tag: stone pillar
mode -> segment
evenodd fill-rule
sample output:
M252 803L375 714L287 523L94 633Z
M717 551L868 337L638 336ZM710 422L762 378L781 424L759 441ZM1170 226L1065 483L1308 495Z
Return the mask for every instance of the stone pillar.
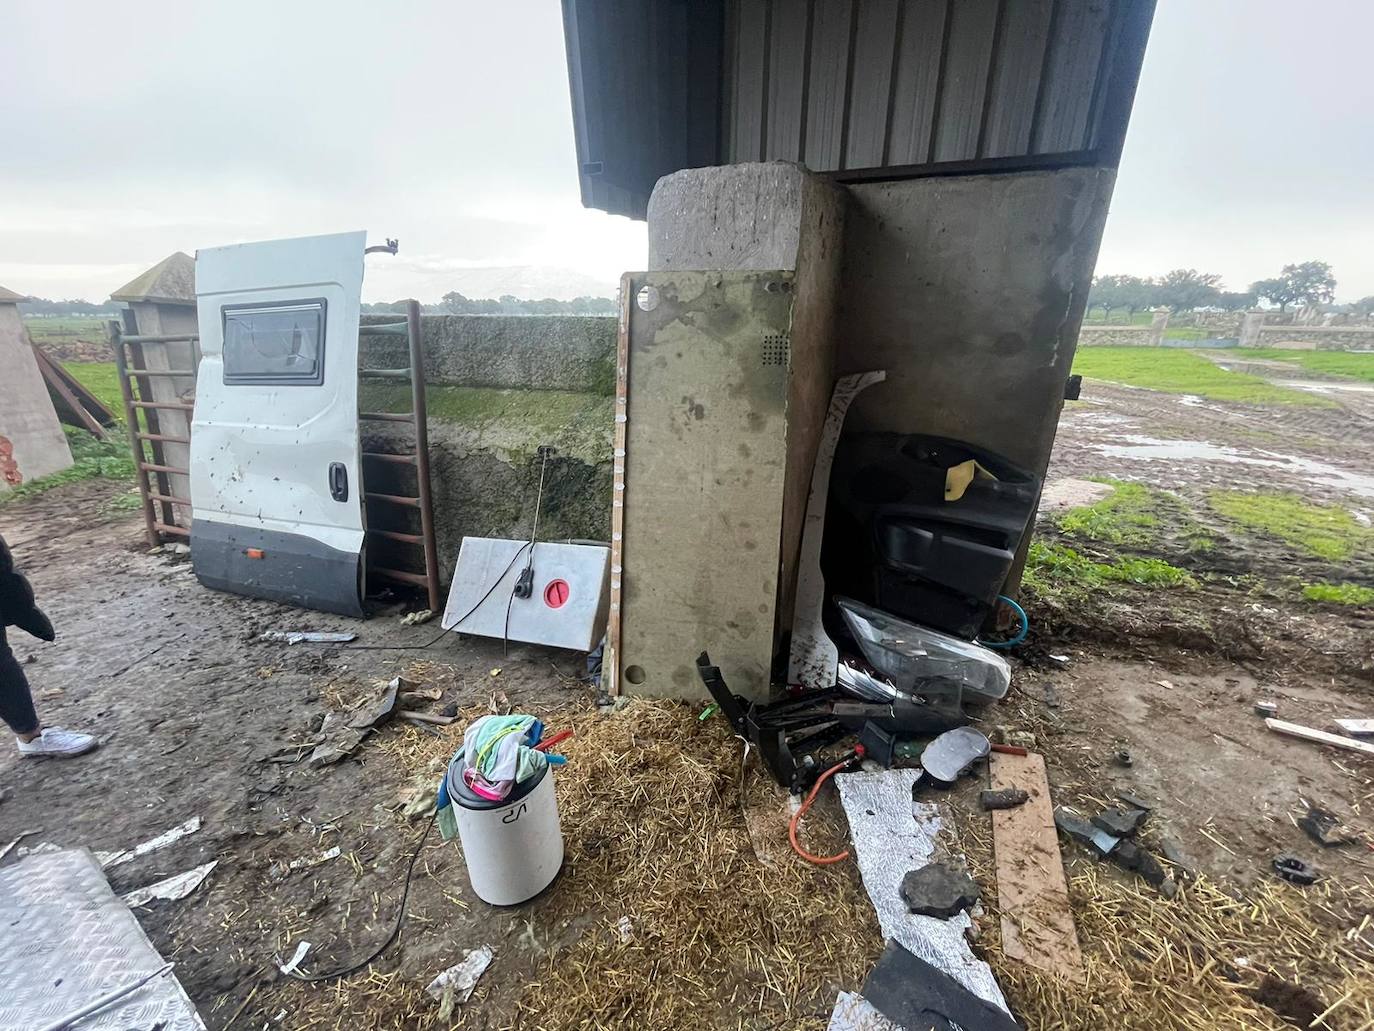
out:
M1150 346L1158 347L1163 346L1166 331L1169 321L1170 311L1166 308L1154 311L1150 328L1149 341Z
M1260 333L1265 321L1265 312L1246 312L1240 328L1239 341L1239 347L1260 347Z
M111 295L113 300L126 302L133 315L132 321L139 336L198 334L196 301L194 289L194 259L178 251ZM195 371L193 348L188 342L141 344L146 368L158 370L177 369ZM158 377L149 378L152 399L159 402L192 402L195 395L195 377ZM157 421L162 434L189 439L192 425L187 412L157 409ZM165 464L189 470L189 447L183 444L163 443L161 449ZM169 488L173 496L187 498L191 495L189 477L177 474L169 476ZM189 507L178 505L173 508L176 525L189 527L191 514ZM126 333L136 331L126 326Z
M70 467L73 461L68 444L40 371L17 306L24 296L0 288L0 492Z

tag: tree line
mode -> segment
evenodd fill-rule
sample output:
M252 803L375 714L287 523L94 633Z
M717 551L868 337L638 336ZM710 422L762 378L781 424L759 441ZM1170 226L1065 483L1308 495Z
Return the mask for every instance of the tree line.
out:
M1107 316L1118 310L1125 310L1132 316L1138 311L1164 307L1175 313L1203 308L1239 311L1252 308L1262 300L1284 312L1293 304L1329 305L1334 297L1336 281L1330 265L1322 261L1313 260L1284 266L1277 277L1255 281L1246 292L1224 290L1221 276L1192 269L1176 269L1159 278L1124 275L1106 275L1094 277L1088 300L1088 309L1101 308ZM1374 295L1344 307L1360 315L1374 314Z
M428 314L513 315L616 315L618 310L615 300L605 297L580 297L567 301L550 298L534 300L505 295L495 299L470 299L455 290L444 295L439 304L422 304L422 311ZM362 304L362 310L367 313L402 313L407 309L408 300Z

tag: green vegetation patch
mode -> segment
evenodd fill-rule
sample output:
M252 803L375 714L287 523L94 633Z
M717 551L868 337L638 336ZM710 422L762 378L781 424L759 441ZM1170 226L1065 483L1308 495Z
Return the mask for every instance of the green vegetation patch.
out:
M1374 606L1374 588L1348 583L1333 584L1329 583L1317 583L1303 586L1303 597L1310 601L1357 607Z
M1212 508L1225 518L1247 529L1288 543L1313 556L1330 561L1343 560L1374 545L1374 532L1358 523L1350 512L1341 506L1316 504L1290 493L1250 493L1217 491L1208 496Z
M18 502L66 484L97 478L134 481L136 471L127 442L119 439L116 433L103 442L85 431L64 426L74 461L70 468L21 484L14 488L0 493L0 506Z
M1154 587L1197 587L1197 580L1185 570L1155 558L1127 557L1114 562L1099 562L1067 546L1036 540L1030 546L1023 581L1042 597L1076 597L1124 583Z
M110 410L119 420L123 421L124 411L123 400L115 363L73 363L63 365L68 372Z
M1327 399L1301 391L1277 386L1258 376L1226 371L1196 352L1178 348L1129 347L1089 347L1077 349L1072 372L1089 378L1172 393L1191 394L1226 401L1260 404L1275 404L1332 407L1335 403Z
M1117 544L1142 545L1148 544L1159 527L1160 520L1155 511L1157 502L1154 492L1141 484L1112 479L1102 478L1097 481L1113 486L1112 494L1092 504L1072 509L1059 518L1058 525L1063 532L1074 536Z
M1297 351L1285 349L1267 349L1246 349L1235 353L1237 358L1255 358L1277 360L1294 363L1302 369L1318 374L1348 378L1374 383L1374 353L1339 351Z

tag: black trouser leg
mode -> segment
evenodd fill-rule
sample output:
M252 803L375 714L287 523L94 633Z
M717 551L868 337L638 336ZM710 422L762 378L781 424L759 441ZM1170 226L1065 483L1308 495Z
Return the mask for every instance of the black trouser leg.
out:
M39 724L27 679L22 668L7 643L4 628L0 628L0 716L16 735L28 734L38 729Z

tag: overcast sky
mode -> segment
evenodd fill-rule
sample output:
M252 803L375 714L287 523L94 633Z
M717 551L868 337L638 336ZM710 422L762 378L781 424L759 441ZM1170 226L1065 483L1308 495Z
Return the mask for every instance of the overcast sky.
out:
M370 258L365 299L439 298L454 268L491 265L541 265L572 269L613 285L619 272L645 263L644 225L580 208L559 7L555 0L397 2L235 0L233 4L0 0L0 285L42 296L99 299L170 252L238 241L363 228L402 240L398 258ZM1374 203L1371 199L1374 4L1347 0L1161 0L1098 271L1155 274L1183 265L1221 273L1232 289L1276 272L1283 263L1320 257L1334 264L1342 299L1374 294Z

